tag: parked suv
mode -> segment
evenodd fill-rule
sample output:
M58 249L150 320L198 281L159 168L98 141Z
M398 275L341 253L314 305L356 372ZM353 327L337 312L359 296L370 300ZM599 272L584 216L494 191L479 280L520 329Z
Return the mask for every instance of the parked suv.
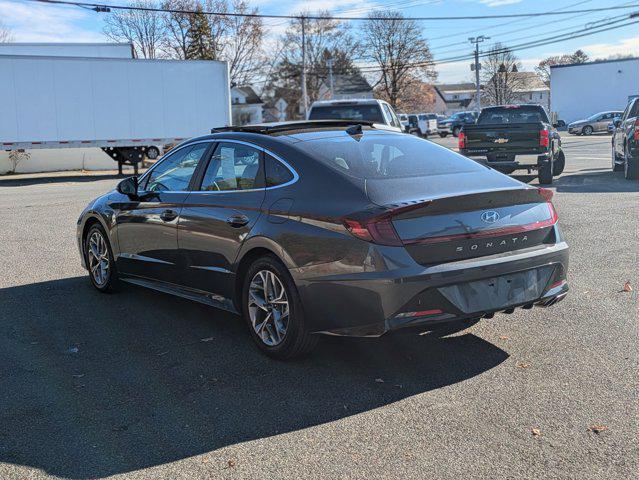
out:
M438 119L436 114L432 113L423 113L418 115L420 133L423 137L427 137L429 134L433 134L437 133L438 129Z
M581 135L590 135L594 133L598 133L607 132L608 126L614 119L621 116L622 112L618 111L608 111L595 114L586 119L573 122L568 125L568 131L570 134Z
M615 129L613 133L612 144L612 165L613 171L624 171L624 175L626 179L639 179L639 98L634 98L628 105L623 113L621 119L614 121Z
M308 116L308 120L355 120L373 122L377 124L385 125L399 132L405 131L396 113L391 105L385 101L373 99L353 99L351 100L335 100L317 101L312 104L309 110Z
M457 137L463 126L470 124L474 124L476 120L476 112L457 112L446 119L438 123L438 132L441 138L445 138L448 134L452 133L453 137Z

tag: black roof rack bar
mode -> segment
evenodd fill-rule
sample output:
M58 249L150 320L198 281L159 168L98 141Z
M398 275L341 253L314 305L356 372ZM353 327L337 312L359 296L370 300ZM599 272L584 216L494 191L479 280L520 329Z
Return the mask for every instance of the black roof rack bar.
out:
M356 120L328 119L330 120L297 121L266 124L260 124L240 126L229 126L212 128L210 133L233 132L242 132L267 134L292 130L308 129L334 126L338 127L365 126L372 127L376 124L372 121Z

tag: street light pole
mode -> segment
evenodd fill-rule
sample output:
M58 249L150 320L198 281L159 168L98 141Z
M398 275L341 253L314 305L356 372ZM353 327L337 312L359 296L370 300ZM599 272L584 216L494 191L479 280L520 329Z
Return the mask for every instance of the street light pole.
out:
M479 61L479 43L480 43L491 38L482 35L477 37L470 37L469 41L475 45L475 59L474 68L476 80L476 97L475 101L477 114L479 114L481 110L481 98L480 77L480 73L481 65Z
M302 48L302 66L301 79L302 101L304 116L305 121L307 117L308 102L307 93L306 70L306 46L305 23L305 18L303 15L301 18Z

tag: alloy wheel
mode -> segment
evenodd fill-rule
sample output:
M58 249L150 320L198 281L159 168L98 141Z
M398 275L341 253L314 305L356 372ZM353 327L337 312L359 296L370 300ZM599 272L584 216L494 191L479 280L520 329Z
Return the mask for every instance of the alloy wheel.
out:
M248 309L252 326L255 332L266 346L276 346L284 340L288 328L289 318L289 302L287 293L283 283L274 272L267 270L261 270L254 275L249 286L248 293Z
M98 231L94 231L90 236L87 248L87 257L90 273L95 283L100 287L104 286L107 282L109 277L110 262L108 246L102 234Z

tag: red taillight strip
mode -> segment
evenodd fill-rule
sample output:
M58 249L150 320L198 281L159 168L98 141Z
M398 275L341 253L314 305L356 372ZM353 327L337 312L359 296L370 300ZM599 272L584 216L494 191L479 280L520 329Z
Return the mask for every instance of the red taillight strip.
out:
M432 310L419 311L407 312L403 312L396 315L395 318L416 317L422 317L426 316L439 315L443 313L443 311L439 309L434 309Z
M492 229L469 233L465 233L446 236L428 237L409 240L404 240L404 245L425 244L429 244L440 243L460 239L465 239L482 238L521 233L548 227L553 226L557 221L558 217L551 203L547 203L551 213L551 218L544 220L535 222L528 224Z
M560 286L562 286L568 282L564 279L556 282L551 285L548 290L551 290Z

